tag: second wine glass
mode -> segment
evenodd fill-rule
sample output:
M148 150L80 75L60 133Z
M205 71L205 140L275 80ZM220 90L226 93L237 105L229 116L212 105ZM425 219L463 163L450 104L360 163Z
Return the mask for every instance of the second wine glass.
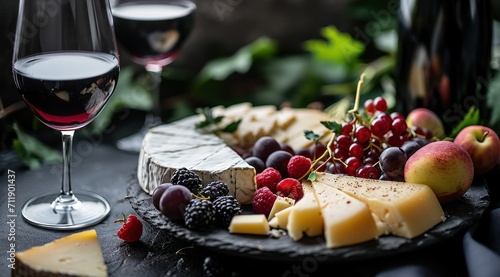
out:
M161 123L160 110L160 87L163 67L174 61L181 47L193 28L196 6L193 2L186 0L115 0L112 6L116 36L121 45L130 56L132 61L144 67L148 74L149 80L147 88L151 93L153 104L152 111L147 114L142 130L138 133L118 141L117 146L120 149L135 152L139 152L145 132L149 129Z

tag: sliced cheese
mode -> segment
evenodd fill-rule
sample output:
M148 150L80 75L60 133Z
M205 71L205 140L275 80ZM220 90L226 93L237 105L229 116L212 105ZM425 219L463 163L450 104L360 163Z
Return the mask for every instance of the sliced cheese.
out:
M84 276L91 276L96 277L103 276L107 276L107 270L97 236L96 231L92 229L66 236L43 245L34 247L22 252L16 253L16 266L13 273L13 276Z
M268 220L272 220L276 213L289 207L294 205L295 203L295 199L287 197L277 196L276 200L275 200L268 217Z
M271 227L276 228L282 229L286 230L288 222L288 219L293 206L291 206L287 208L278 212L275 215L270 222Z
M314 182L313 185L315 195L318 200L321 210L322 216L324 223L324 234L326 242L326 246L330 248L346 246L368 241L378 237L379 231L367 205L364 203L335 188L319 182Z
M370 209L383 223L388 233L407 238L413 238L422 234L437 224L445 220L444 212L435 195L431 189L425 185L400 182L375 180L344 176L317 172L315 182L320 182L336 188L366 203Z
M297 241L301 239L305 234L310 237L321 235L323 232L323 221L319 204L314 194L311 183L303 183L304 192L304 196L291 207L290 210L286 227L289 235L293 240Z
M270 227L265 215L261 214L247 214L243 215L235 215L232 219L229 228L229 233L247 234L264 235L268 235L270 231Z

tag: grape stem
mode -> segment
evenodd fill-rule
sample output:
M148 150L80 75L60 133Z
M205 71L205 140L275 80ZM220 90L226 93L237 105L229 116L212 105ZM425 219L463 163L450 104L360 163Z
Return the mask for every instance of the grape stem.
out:
M327 144L327 150L319 157L314 159L310 168L300 179L303 179L311 173L317 163L328 155L329 155L328 160L330 159L337 160L332 152L331 145L333 144L336 134L334 133L330 139ZM362 73L358 82L357 87L355 98L354 107L350 110L347 111L347 114L354 114L355 119L354 117L353 121L362 120L358 113L360 96L364 80L366 74ZM315 171L316 171L322 166L326 165L326 161L325 163L319 166ZM343 161L339 160L345 165L347 165Z
M353 113L357 113L359 108L359 103L361 91L361 89L363 85L364 79L366 74L364 73L362 73L358 82L357 87L355 98L354 106L351 110L347 111L348 114Z

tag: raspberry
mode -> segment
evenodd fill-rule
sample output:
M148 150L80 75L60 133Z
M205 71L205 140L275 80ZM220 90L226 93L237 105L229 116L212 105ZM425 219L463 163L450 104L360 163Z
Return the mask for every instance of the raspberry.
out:
M143 225L141 221L134 215L129 215L126 219L124 213L122 218L113 221L116 222L114 223L119 222L123 223L122 227L118 230L117 234L119 238L120 238L126 242L134 242L139 240L142 235L143 229Z
M257 189L264 187L268 187L273 193L276 191L276 186L282 179L282 177L278 170L275 169L275 168L269 167L265 169L260 173L256 175L256 183Z
M176 170L175 170L171 177L171 183L174 185L182 185L186 187L194 194L198 194L199 191L202 187L202 180L197 174L190 170L186 168L180 168Z
M208 197L209 197L211 201L215 200L219 197L228 195L229 191L228 187L224 182L215 180L211 182L204 187L200 192L203 196Z
M312 163L311 159L301 155L295 155L289 160L287 168L288 173L291 178L299 179L305 175L309 170L312 164Z
M304 194L302 185L297 179L291 178L286 178L279 182L277 186L276 185L277 195L279 196L292 198L296 200L297 201L301 199L302 198Z
M208 200L197 198L193 198L186 207L184 215L184 221L187 228L193 230L208 230L212 228L216 221L215 214L215 209L212 202Z
M267 217L269 214L272 208L277 197L277 195L272 192L268 187L263 187L256 190L252 201L253 211L253 212L257 214L263 214Z
M215 207L217 225L225 228L229 227L231 221L234 215L241 214L242 210L241 206L235 197L228 195L224 196L219 196L217 199L213 201L214 209Z

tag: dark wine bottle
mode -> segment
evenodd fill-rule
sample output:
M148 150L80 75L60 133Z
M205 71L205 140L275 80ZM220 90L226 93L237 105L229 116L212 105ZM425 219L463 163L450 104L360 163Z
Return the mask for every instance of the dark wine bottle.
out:
M424 107L433 111L442 119L447 135L459 123L470 108L474 106L479 109L481 118L487 120L490 112L486 104L487 93L490 71L492 35L492 24L491 3L487 0L458 1L401 0L398 15L398 32L399 38L398 45L396 79L396 88L397 106L400 112L406 115L412 110L418 107Z

